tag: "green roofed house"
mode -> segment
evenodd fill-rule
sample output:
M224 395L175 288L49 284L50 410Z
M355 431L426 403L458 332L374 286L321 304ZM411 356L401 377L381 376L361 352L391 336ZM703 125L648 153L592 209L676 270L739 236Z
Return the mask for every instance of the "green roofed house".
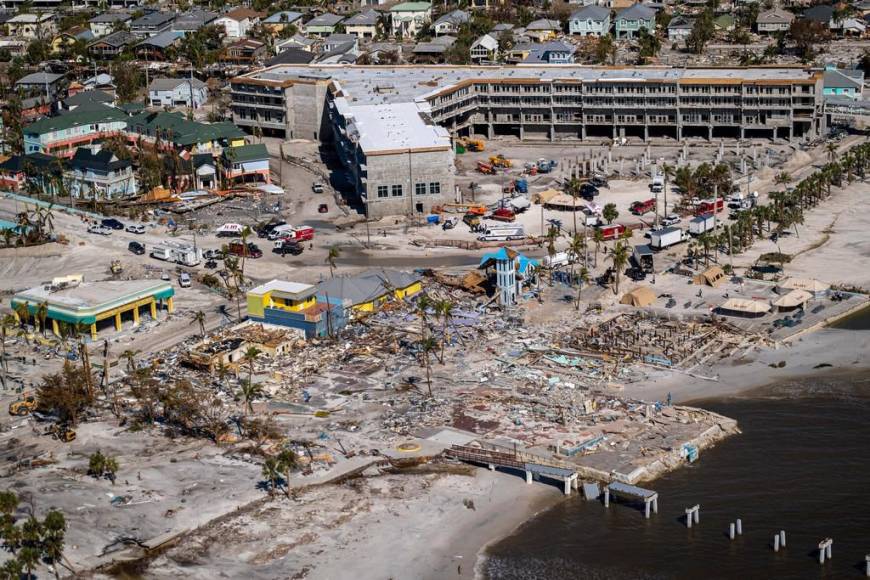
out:
M88 327L92 340L97 340L98 330L113 324L116 331L122 330L125 317L129 316L133 326L139 326L141 308L148 308L151 317L156 320L158 308L166 308L170 314L174 309L173 299L174 289L169 283L157 280L104 281L84 283L81 274L58 278L14 295L11 304L16 313L19 305L25 305L31 321L38 320L41 309L45 314L46 326L50 321L53 332L59 336L61 323L78 327Z
M24 127L23 136L25 153L43 153L61 157L72 157L77 147L91 144L112 136L121 134L126 127L128 117L123 111L108 107L98 109L90 108L80 111L74 111L60 116L44 118Z
M226 147L235 147L244 145L245 133L233 124L228 122L204 123L189 120L180 112L142 112L129 118L127 124L127 133L128 139L135 142L140 140L151 145L159 145L161 149L181 149L196 153L210 153L216 156Z
M428 2L404 2L396 5L389 9L392 25L392 35L404 38L412 37L416 36L418 32L426 28L432 20L432 5Z
M225 148L222 155L224 176L228 184L246 183L253 182L271 183L269 160L270 156L264 144L252 144L235 147Z

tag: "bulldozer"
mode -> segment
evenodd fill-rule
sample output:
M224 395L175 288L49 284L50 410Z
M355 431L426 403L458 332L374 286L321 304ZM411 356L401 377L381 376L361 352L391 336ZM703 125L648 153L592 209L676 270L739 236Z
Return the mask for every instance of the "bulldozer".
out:
M511 168L513 165L512 161L506 158L501 154L489 157L489 163L494 167L507 168Z
M119 275L123 272L123 268L122 264L120 260L112 260L110 267L110 273L116 276Z
M32 395L24 395L21 399L13 402L9 406L9 414L15 416L26 416L33 412L37 407L37 403L36 398Z
M76 439L76 432L66 424L53 423L46 429L46 434L49 434L60 441L68 443Z

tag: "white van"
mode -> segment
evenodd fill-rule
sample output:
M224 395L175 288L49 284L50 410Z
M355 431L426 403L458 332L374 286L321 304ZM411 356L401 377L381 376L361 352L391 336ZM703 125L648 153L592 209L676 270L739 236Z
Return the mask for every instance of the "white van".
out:
M234 223L227 223L217 228L216 233L217 237L236 237L241 236L242 231L244 230L244 226L242 224Z
M542 261L543 266L547 268L554 268L569 265L572 261L572 253L565 251L560 252L556 252L552 257L548 255L543 258Z
M182 272L179 277L179 286L183 288L187 288L191 286L191 279L190 275L186 272Z
M271 241L286 237L291 234L292 234L295 229L292 225L288 224L284 224L276 227L271 230L267 238Z

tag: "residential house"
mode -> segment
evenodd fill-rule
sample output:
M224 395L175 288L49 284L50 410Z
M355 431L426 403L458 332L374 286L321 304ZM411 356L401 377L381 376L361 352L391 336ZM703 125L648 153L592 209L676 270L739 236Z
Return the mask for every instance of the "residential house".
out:
M109 34L121 28L128 27L133 21L131 13L124 11L110 11L99 14L88 21L88 25L95 38L98 38Z
M352 49L358 49L358 40L355 35L347 34L332 34L324 39L322 43L323 51L326 52L331 52L349 43L350 43Z
M377 35L377 29L380 16L375 10L368 10L349 17L343 21L343 25L347 34L351 34L360 39L374 39Z
M109 60L113 59L129 47L133 47L139 38L133 34L125 30L116 32L96 40L90 43L87 48L89 54L97 59L104 60Z
M303 14L299 12L287 11L280 11L269 16L261 21L262 26L274 35L280 34L284 29L292 26L297 30L300 26Z
M50 73L46 72L37 72L25 76L16 81L15 86L16 90L21 93L23 97L30 97L35 96L46 97L49 102L57 100L63 91L66 85L65 76L61 74Z
M278 55L265 62L265 66L269 67L281 64L307 64L311 62L315 59L315 55L311 52L302 49L297 47L286 47L285 49L278 53Z
M175 18L175 14L160 12L150 12L137 19L133 20L130 24L130 31L134 34L141 38L147 38L152 37L164 31L169 30L172 23Z
M570 15L568 23L569 33L576 35L600 37L609 33L611 25L611 12L609 8L593 5L587 5Z
M756 20L756 26L758 34L774 34L780 32L787 32L795 18L794 14L780 8L775 8L759 14Z
M5 22L9 37L18 37L30 40L51 38L56 34L57 30L56 20L54 14L48 13L32 14L27 13L17 15Z
M153 36L146 38L136 45L135 52L137 58L149 61L167 61L172 54L180 45L181 41L184 37L184 32L178 31L166 30Z
M25 56L29 43L26 39L20 38L0 37L0 49L7 51L12 57L16 57Z
M141 140L145 145L156 146L159 140L161 150L188 151L192 153L210 153L215 156L220 155L224 148L244 145L245 133L233 124L228 122L206 123L188 120L182 112L153 112L143 111L127 119L126 133L128 140L135 143Z
M360 52L358 46L356 37L351 36L352 40L336 44L331 44L330 49L316 55L314 62L317 64L354 64L359 56ZM345 36L343 35L331 35L334 36Z
M814 21L829 27L833 19L834 11L833 6L829 4L819 4L807 9L802 13L802 18L806 20Z
M275 43L275 50L277 55L284 51L291 48L296 48L310 52L314 52L320 45L321 41L304 36L300 34L296 34L290 38L279 41Z
M468 22L470 19L469 13L457 9L443 15L436 20L433 26L435 35L457 35L462 25Z
M108 106L113 106L115 100L114 96L101 90L90 89L81 91L63 100L60 104L60 113L63 114L79 110L93 110Z
M69 162L64 177L71 196L80 198L97 199L113 199L137 195L138 188L132 162L130 159L120 160L110 149L101 149L99 145L88 147L79 147Z
M55 157L41 153L33 153L26 155L13 155L0 163L0 188L4 191L11 191L16 192L25 190L28 180L34 178L39 175L43 175L50 171L55 170L59 176L61 172L56 169L59 165L59 159Z
M412 51L415 63L428 63L432 64L445 62L445 56L448 50L456 41L456 37L444 35L436 37L430 41L421 42L415 45Z
M240 39L226 46L221 57L221 61L238 64L252 64L266 55L267 49L265 43L249 38Z
M317 287L312 285L278 280L271 281L247 291L247 318L252 321L298 329L304 332L306 338L326 337L346 326L345 306L331 301L317 301Z
M81 26L75 26L59 34L52 40L51 47L52 54L59 54L73 47L78 41L89 42L93 40L94 36L89 28Z
M344 17L334 14L326 13L315 17L305 23L303 29L305 34L311 36L326 37L335 32L336 26L344 20Z
M206 26L214 23L218 19L218 14L211 11L195 8L184 13L176 15L175 19L171 23L170 30L179 31L186 33L192 33Z
M862 37L866 31L867 26L866 21L853 18L844 18L842 19L833 19L830 24L830 27L832 31L844 37Z
M247 36L249 30L261 21L265 14L246 8L239 7L220 16L214 20L213 24L224 29L226 37L233 39L240 38Z
M690 35L694 26L694 19L692 19L682 15L678 15L671 19L668 25L667 30L668 40L673 43L685 42Z
M468 7L473 10L478 11L487 11L502 7L506 4L506 0L470 0L468 3Z
M422 291L422 278L416 274L396 270L384 269L363 272L352 276L337 276L319 283L317 289L317 301L344 304L348 317L354 318L378 311L387 301L404 300L417 295Z
M847 97L853 99L861 99L863 94L864 72L858 69L838 69L833 65L826 65L824 72L824 78L823 93L825 96L840 97Z
M219 187L218 165L213 156L209 153L203 154L196 154L191 157L195 176L194 188L200 190L209 190Z
M525 36L536 42L542 43L554 39L563 30L560 22L556 20L546 19L540 19L530 22L525 28Z
M523 63L528 64L570 64L574 63L574 55L576 51L576 47L569 43L562 41L552 41L533 46Z
M404 2L394 5L390 10L392 36L404 38L414 38L421 30L425 30L431 22L432 12L432 6L430 2L425 2L413 1L411 2Z
M503 51L501 56L508 64L516 64L525 61L529 56L536 45L536 44L527 40L523 40L514 44L514 45Z
M24 150L27 154L39 152L60 157L71 157L78 147L92 144L113 136L122 134L127 124L127 116L124 112L107 106L104 110L94 110L74 111L67 114L41 119L23 128Z
M222 169L226 184L251 183L271 183L270 169L269 164L270 156L265 144L259 143L224 149L222 156Z
M208 98L208 89L206 84L198 79L178 78L158 78L152 80L148 88L150 105L157 107L191 107L195 109L199 108L205 104Z
M495 62L498 56L499 42L494 37L489 34L485 34L473 42L470 48L470 60L472 63L479 64L487 62Z
M631 39L637 37L642 29L651 34L655 32L655 10L644 5L640 4L635 4L618 12L615 21L615 36L619 39Z

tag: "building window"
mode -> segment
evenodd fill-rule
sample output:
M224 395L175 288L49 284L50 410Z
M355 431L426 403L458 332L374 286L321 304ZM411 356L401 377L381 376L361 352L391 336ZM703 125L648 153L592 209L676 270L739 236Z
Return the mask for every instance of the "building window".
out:
M427 194L426 193L426 184L424 183L417 183L415 186L415 194L418 196Z
M380 198L384 198L388 197L388 186L384 185L383 185L377 187L377 197Z
M440 194L440 182L430 182L429 187L429 193L434 195L435 194Z
M399 197L403 196L403 186L400 184L396 185L392 185L391 188L391 193L393 197Z

